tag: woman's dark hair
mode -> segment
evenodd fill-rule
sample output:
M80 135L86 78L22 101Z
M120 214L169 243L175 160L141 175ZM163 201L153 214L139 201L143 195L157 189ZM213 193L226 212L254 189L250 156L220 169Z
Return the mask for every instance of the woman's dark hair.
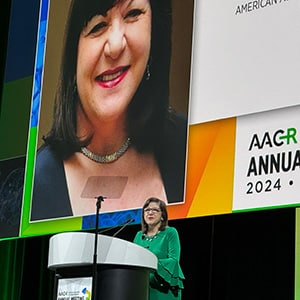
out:
M146 222L145 221L144 215L144 211L149 205L149 204L153 202L158 204L162 214L161 217L162 218L160 227L159 228L160 231L164 230L168 225L168 216L167 207L165 202L157 198L153 197L151 197L146 200L142 208L142 217L141 219L142 233L147 233L148 229L148 226Z
M151 76L147 81L145 75L128 108L128 117L127 130L133 144L137 150L141 152L151 150L158 152L157 146L161 142L163 134L164 123L169 113L169 74L171 47L171 29L172 25L171 6L171 0L149 0L151 5L152 16L151 48L150 53L149 64ZM76 135L77 122L76 115L76 108L79 103L79 99L76 87L77 47L81 31L92 17L98 14L103 14L106 12L120 0L90 0L86 1L78 0L73 0L71 3L68 20L66 26L64 48L62 58L62 64L58 90L56 95L52 128L44 139L47 144L50 144L60 157L66 158L79 150L82 145L87 145L89 141L90 137L83 141Z

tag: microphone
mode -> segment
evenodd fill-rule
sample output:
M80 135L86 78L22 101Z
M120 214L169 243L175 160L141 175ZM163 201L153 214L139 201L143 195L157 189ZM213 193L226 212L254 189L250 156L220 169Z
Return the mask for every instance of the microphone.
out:
M114 233L112 237L114 237L120 233L126 226L135 221L133 218L130 218L130 219L126 221L122 227Z
M119 224L117 225L115 225L111 227L109 227L99 231L98 233L100 234L104 233L108 231L110 231L120 226Z
M106 228L98 232L101 234L104 233L108 231L110 231L117 228L121 226L125 226L126 224L126 227L128 222L128 224L134 221L134 219L130 218L130 219L126 221L126 222L122 224L118 224L111 227Z
M100 196L102 195L93 198L97 199L97 203L95 203L101 207L101 202L103 202L105 198L106 199L108 198L105 196Z

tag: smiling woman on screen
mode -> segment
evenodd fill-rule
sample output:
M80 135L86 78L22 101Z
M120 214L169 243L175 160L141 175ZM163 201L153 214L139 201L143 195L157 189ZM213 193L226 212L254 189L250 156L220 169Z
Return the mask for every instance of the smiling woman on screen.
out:
M88 179L92 177L97 178L101 187L101 178L105 178L106 198L101 207L101 211L113 211L140 207L145 199L152 195L161 199L167 203L183 202L183 194L186 144L186 118L169 107L169 76L171 40L171 6L169 0L91 0L87 1L75 0L71 4L65 34L65 41L59 85L57 92L52 126L50 131L44 138L44 143L37 153L31 212L31 220L38 220L92 214L95 210L95 195L83 196ZM116 189L122 189L116 200L109 196ZM126 178L124 185L120 188L116 178Z

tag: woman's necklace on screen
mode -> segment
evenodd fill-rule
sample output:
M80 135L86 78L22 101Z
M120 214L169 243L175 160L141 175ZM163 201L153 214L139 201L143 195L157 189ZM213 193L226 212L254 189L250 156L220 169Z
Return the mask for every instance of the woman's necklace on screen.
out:
M81 147L81 152L87 157L93 161L97 162L98 163L111 163L115 161L121 157L128 149L130 145L130 138L128 137L121 147L115 152L110 154L102 155L101 155L94 153L85 147Z

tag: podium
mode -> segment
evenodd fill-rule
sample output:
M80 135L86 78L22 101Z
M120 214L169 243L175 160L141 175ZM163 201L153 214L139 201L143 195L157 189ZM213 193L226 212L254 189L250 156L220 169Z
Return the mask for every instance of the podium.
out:
M97 259L97 280L95 283L97 286L97 299L108 300L148 300L149 282L149 272L153 271L157 269L157 257L150 251L133 243L114 237L98 234ZM86 280L84 284L92 280L93 268L94 246L95 234L82 232L67 232L54 235L50 238L49 245L48 268L55 272L54 295L54 299L86 299L84 295L82 298L73 291L67 290L66 285L69 281L72 288L79 282ZM89 285L80 287L83 292L92 291ZM67 298L68 293L73 295Z

